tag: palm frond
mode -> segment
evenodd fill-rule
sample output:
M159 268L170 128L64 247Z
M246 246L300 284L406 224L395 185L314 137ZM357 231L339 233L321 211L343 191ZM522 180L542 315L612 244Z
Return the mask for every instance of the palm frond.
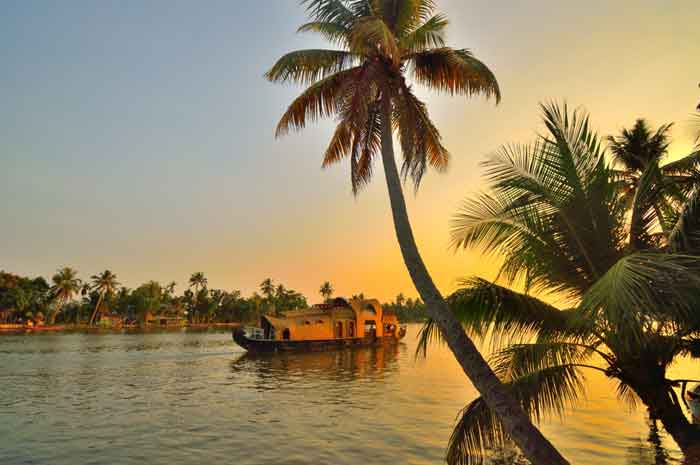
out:
M609 340L628 348L637 346L645 339L644 324L654 318L663 320L670 319L681 322L690 320L698 304L700 289L700 259L694 256L645 252L638 252L623 257L602 276L583 297L579 310L593 320L604 321L608 326L605 330Z
M572 261L582 261L568 251L570 247L566 242L566 236L562 234L561 227L536 204L540 203L536 197L531 195L524 195L513 200L506 194L496 191L492 195L486 194L465 201L462 208L452 220L452 246L456 249L462 247L476 247L484 253L496 255L504 259L499 274L499 278L504 278L510 285L524 278L529 287L537 290L569 294L573 297L588 286L588 280L584 274L572 272Z
M493 253L501 253L516 241L528 238L546 243L528 223L518 213L518 206L499 196L483 193L477 196L465 200L460 209L451 221L451 247L455 249L466 248L477 248L488 254Z
M691 176L697 178L700 172L700 152L695 151L682 158L662 165L661 170L665 176Z
M353 145L353 134L350 125L347 121L340 121L336 127L336 128L329 144L325 152L322 164L322 168L326 168L340 161L351 153Z
M636 187L631 206L630 235L630 245L633 250L641 250L659 247L655 240L654 229L658 228L660 223L656 208L658 206L659 190L659 181L662 175L658 167L658 161L653 161L648 164L640 177Z
M319 34L330 42L339 45L347 45L348 39L349 29L341 24L331 22L313 21L304 24L298 28L297 32L301 33L304 32L314 32Z
M415 353L416 358L420 356L427 357L428 347L433 343L442 343L443 341L439 327L435 321L431 318L430 318L425 321L418 334L418 341Z
M469 50L464 49L458 50L447 47L442 47L411 54L406 57L414 76L416 82L438 91L467 96L482 95L488 98L495 97L497 104L500 100L501 96L499 85L492 71L482 62L475 58Z
M444 34L449 22L446 16L441 14L437 14L429 19L417 28L399 39L399 43L402 50L410 54L425 51L434 48L441 48L445 46Z
M493 354L490 359L490 364L498 376L504 379L515 379L553 366L564 365L575 365L585 362L595 354L597 349L593 346L559 340L555 341L515 344L506 347Z
M512 380L507 385L527 414L536 422L552 414L562 415L567 407L574 405L582 395L584 388L584 379L575 366L569 365L559 365L546 368ZM498 418L487 406L483 398L479 397L468 405L462 412L450 438L446 455L446 460L449 465L481 465L488 451L505 446L508 438Z
M417 191L427 167L429 166L439 171L445 170L449 162L449 153L442 143L440 133L429 117L426 105L415 96L408 87L403 86L400 92L393 99L394 107L393 116L399 137L403 159L402 173L406 176L410 176Z
M356 18L361 18L369 16L377 16L379 13L379 3L383 0L346 0L349 9Z
M682 207L681 212L675 225L669 234L668 238L669 246L673 252L696 255L700 254L700 188L694 191Z
M559 174L560 178L568 183L574 195L584 198L587 184L600 175L604 152L598 137L591 127L588 114L578 109L570 112L566 103L562 106L551 102L540 106L543 116L543 121L548 131L542 138L547 142L544 146L546 151L550 152L547 161L550 165L550 169Z
M370 182L372 175L372 164L374 156L380 152L381 146L381 142L382 124L378 102L373 101L367 113L364 126L361 130L354 133L354 138L351 161L351 182L353 194L357 195L362 187L366 185Z
M435 2L432 0L383 0L379 2L379 8L381 16L398 37L403 37L410 31L414 29L420 24L425 22L432 14L435 8Z
M489 335L497 345L501 339L512 340L530 337L539 333L564 332L572 329L577 322L575 312L570 310L562 311L532 296L519 293L510 289L489 282L480 278L473 278L462 282L463 287L449 296L447 300L450 308L457 318L471 334L482 337Z
M635 410L640 401L638 397L634 391L630 386L623 382L618 382L616 389L618 399L628 406L629 410Z
M357 67L328 76L312 85L291 103L279 122L276 131L276 138L289 132L290 128L299 130L304 128L310 119L314 123L317 119L331 116L340 112L344 103L345 91L352 81L361 78L363 68Z
M319 49L308 49L291 52L281 57L265 75L270 82L294 82L302 84L310 84L331 75L338 73L354 66L359 62L356 55L347 51Z
M353 53L367 57L370 56L381 55L391 60L393 63L398 64L401 57L396 39L392 31L386 23L379 17L372 16L361 18L354 22L350 30L348 37L349 48Z
M346 28L350 26L355 19L355 13L347 6L343 0L302 0L301 4L305 4L309 15L315 22L324 22L337 24Z
M491 187L501 195L519 204L535 204L539 207L543 207L550 211L557 208L567 202L573 193L568 179L554 168L556 163L552 158L559 156L539 140L529 145L512 144L503 146L480 164L485 168L485 176Z
M615 190L605 167L594 136L576 114L570 118L566 110L548 109L546 119L550 124L550 134L529 145L505 145L483 163L492 192L468 200L452 221L452 245L456 248L477 246L488 253L497 253L505 259L500 274L511 283L525 277L535 289L564 293L574 299L594 282L597 265L603 269L615 262L619 253L620 232L624 217L615 196Z
M578 110L569 113L566 103L561 107L553 103L541 106L547 133L540 136L539 143L531 150L512 153L504 151L492 159L489 174L495 190L511 199L521 199L534 209L533 215L540 217L544 229L540 231L540 237L552 237L556 245L571 263L569 270L579 269L583 282L592 283L600 273L613 263L619 254L619 231L623 217L617 203L598 138L590 126L588 115ZM561 285L572 275L562 267L547 275L545 268L540 270L544 285L548 279L555 285Z
M460 412L458 420L449 439L445 459L448 465L482 465L489 451L503 447L508 442L508 437L499 419L488 407L482 397L478 397Z

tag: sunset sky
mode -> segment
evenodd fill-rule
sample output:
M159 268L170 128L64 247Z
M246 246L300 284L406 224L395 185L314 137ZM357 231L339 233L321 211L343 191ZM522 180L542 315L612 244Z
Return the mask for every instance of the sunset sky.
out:
M0 185L2 229L0 244L0 270L49 277L59 266L75 266L84 278L108 268L128 287L152 279L184 285L192 272L204 271L211 287L252 292L266 276L307 294L315 302L321 282L330 279L339 295L358 293L389 300L399 292L416 295L396 245L381 167L371 186L353 198L346 163L323 171L320 166L321 154L332 132L331 121L277 141L272 135L278 118L301 87L268 84L262 74L283 54L294 49L326 47L316 36L294 33L306 16L296 0L51 2L4 1L0 18ZM448 249L448 222L464 198L482 187L478 162L504 142L528 142L539 128L538 102L556 98L586 108L603 136L633 124L636 117L647 117L654 125L674 121L672 156L689 152L693 142L690 115L700 98L700 0L543 1L443 0L437 4L449 17L448 45L470 49L496 73L504 96L500 106L482 99L450 98L421 91L453 157L447 174L428 173L417 196L406 190L417 240L439 287L446 292L455 288L457 278L477 274L493 278L494 259Z

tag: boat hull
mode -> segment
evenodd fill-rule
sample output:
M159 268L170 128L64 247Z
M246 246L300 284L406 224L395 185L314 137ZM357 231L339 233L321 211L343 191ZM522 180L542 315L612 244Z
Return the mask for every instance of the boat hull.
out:
M242 328L236 328L232 332L234 342L248 351L254 353L292 352L297 351L322 351L345 348L358 347L365 347L389 345L398 343L405 333L401 332L398 338L394 336L354 338L331 339L325 340L283 340L253 339L248 337Z

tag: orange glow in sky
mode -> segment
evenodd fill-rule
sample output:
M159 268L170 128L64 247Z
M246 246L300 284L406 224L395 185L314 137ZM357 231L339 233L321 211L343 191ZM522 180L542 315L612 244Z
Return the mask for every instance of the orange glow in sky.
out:
M58 266L73 265L85 278L109 267L129 287L150 279L185 283L191 272L204 271L212 287L252 292L266 276L305 293L314 302L321 282L331 280L339 296L358 293L390 300L399 292L416 296L395 241L384 181L378 165L374 182L355 199L351 194L347 165L320 169L321 154L333 128L329 122L277 141L273 137L275 123L300 87L271 85L261 76L277 57L294 49L324 46L317 37L294 34L304 19L303 8L292 2L251 0L203 6L165 2L136 6L136 11L94 4L55 6L18 4L0 18L0 38L11 72L0 78L0 141L0 186L3 239L0 243L0 269L31 275L49 276ZM417 196L405 189L416 238L438 286L446 292L454 289L458 278L477 274L493 279L497 265L493 258L448 250L449 220L464 198L482 187L478 162L504 142L529 142L538 129L538 102L556 98L587 109L601 135L608 135L644 116L655 125L674 121L672 157L689 152L693 141L689 116L700 99L700 59L700 2L693 0L662 2L647 0L572 2L546 1L510 2L443 0L437 6L450 17L448 45L469 48L497 74L504 97L500 106L480 99L449 98L421 91L453 157L447 174L428 173Z

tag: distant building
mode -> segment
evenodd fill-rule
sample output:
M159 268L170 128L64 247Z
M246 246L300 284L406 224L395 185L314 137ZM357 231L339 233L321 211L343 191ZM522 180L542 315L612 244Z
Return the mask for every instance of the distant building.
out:
M105 314L102 314L99 321L99 325L104 327L113 328L119 328L123 326L123 318L119 315L115 313L110 312Z
M180 314L175 315L171 315L162 313L154 314L150 312L147 312L144 318L144 321L147 326L170 327L180 327L185 325L186 321Z

